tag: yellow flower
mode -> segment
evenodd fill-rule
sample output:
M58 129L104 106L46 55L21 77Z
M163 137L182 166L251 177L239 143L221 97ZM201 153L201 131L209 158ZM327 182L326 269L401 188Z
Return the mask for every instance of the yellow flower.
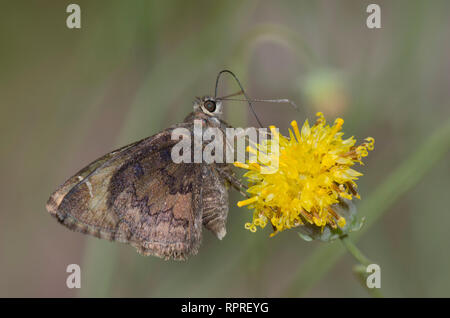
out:
M340 198L352 199L353 197L360 198L356 190L357 186L355 182L362 174L351 168L356 163L362 164L362 158L367 156L369 151L374 149L374 139L369 137L360 146L355 146L356 141L353 137L342 139L343 133L341 129L344 122L341 118L337 118L333 126L327 125L322 113L317 113L318 118L312 128L306 120L300 132L296 121L291 122L292 130L289 129L289 138L277 133L274 126L270 127L272 137L277 137L279 142L279 152L270 152L273 140L267 140L247 148L248 153L257 154L257 163L242 163L236 162L235 166L249 170L244 175L249 183L249 199L238 202L239 207L245 206L254 210L252 222L244 224L246 228L255 233L257 226L263 228L270 222L274 230L273 235L280 231L301 225L306 222L322 228L328 224L333 228L344 227L346 220L332 209L332 205L338 203ZM270 160L278 162L278 170L272 174L264 173L263 168L267 168L267 164Z

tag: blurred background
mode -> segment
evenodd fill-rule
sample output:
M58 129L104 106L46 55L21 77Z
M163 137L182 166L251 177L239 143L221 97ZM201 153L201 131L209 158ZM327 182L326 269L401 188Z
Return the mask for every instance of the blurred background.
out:
M216 74L224 68L234 71L253 98L290 98L301 106L301 113L284 104L256 104L256 111L264 125L275 124L285 134L291 121L315 120L314 113L321 110L330 122L339 117L345 118L344 133L360 140L368 136L375 137L375 149L359 169L364 175L358 183L362 200L357 202L359 213L368 220L360 232L352 234L351 238L369 258L381 266L381 292L387 297L450 297L450 215L449 211L450 81L449 1L444 1L197 1L75 1L81 8L81 29L68 29L66 8L72 1L0 1L0 125L1 129L0 234L0 296L5 297L284 297L370 297L351 270L355 262L339 243L304 242L294 231L287 231L269 239L270 228L251 233L243 225L251 219L251 210L235 207L239 196L232 190L227 236L221 242L206 230L199 254L185 262L168 262L152 257L139 256L131 246L101 240L70 231L57 223L44 208L47 199L57 186L94 159L118 147L148 136L183 119L191 111L193 97L213 93ZM235 127L255 126L256 122L244 103L228 103L225 108L226 120ZM80 264L82 277L81 289L67 289L67 264ZM366 7L371 2L381 5L381 29L368 29ZM219 90L225 94L237 91L235 83L227 79Z

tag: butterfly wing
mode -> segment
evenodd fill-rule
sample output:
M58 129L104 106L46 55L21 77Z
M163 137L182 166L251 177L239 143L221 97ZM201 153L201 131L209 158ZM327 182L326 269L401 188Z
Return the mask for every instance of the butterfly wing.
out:
M200 165L183 163L175 164L171 159L171 149L178 140L171 140L172 127L158 134L112 152L92 163L71 178L53 193L47 204L47 210L68 228L98 237L130 244L137 248L138 252L144 255L153 255L168 259L183 259L192 254L196 254L201 241L202 210L201 201L201 180Z

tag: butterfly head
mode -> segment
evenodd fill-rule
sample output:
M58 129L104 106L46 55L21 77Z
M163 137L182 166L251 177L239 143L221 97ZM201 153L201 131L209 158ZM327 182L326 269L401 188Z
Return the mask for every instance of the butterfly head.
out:
M215 117L219 117L222 113L222 105L221 100L214 98L210 96L205 96L201 97L196 97L196 99L194 102L194 111L196 112L200 111L206 114L207 115Z

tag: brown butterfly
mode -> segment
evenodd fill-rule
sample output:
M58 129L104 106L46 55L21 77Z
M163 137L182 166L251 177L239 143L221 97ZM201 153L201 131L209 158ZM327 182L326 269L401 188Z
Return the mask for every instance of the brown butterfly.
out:
M182 260L197 253L201 242L203 225L221 239L225 236L228 210L228 184L233 185L242 192L243 187L232 174L230 164L222 163L174 163L171 158L171 149L179 141L171 139L171 134L175 128L186 128L189 132L193 131L194 120L200 120L203 127L216 127L223 131L230 126L221 119L221 99L207 96L195 99L193 112L187 116L183 123L175 125L154 135L111 152L96 160L70 178L51 195L46 206L47 210L62 224L70 229L113 241L127 243L135 247L140 254L157 256L166 259ZM239 82L232 72L225 70L219 73L216 83L216 96L218 79L222 73L229 73ZM241 90L249 102L247 95Z

